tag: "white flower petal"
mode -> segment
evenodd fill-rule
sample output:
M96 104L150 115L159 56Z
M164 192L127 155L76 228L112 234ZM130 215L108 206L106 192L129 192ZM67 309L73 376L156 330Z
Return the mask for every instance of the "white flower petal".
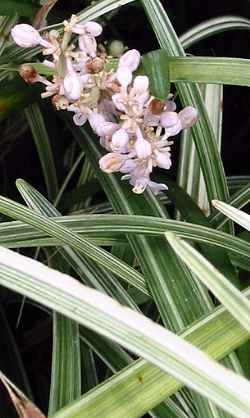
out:
M106 172L107 173L112 173L116 171L119 171L124 161L124 156L118 153L108 153L99 160L99 165L102 171Z
M167 185L166 185L162 183L158 183L151 181L149 181L148 186L152 191L155 195L157 195L162 192L168 189Z
M147 76L138 76L134 78L133 88L137 94L141 95L139 94L147 93L149 88L149 80Z
M118 67L118 68L122 67L126 67L132 72L134 72L138 67L140 63L140 59L141 57L139 51L135 50L137 49L132 49L123 54L119 60Z
M116 77L119 82L123 87L127 87L132 81L132 73L130 69L126 67L121 67L120 69L119 67L116 73Z
M80 50L86 52L86 54L87 54L93 58L96 56L97 48L97 44L95 39L96 38L85 35L83 35L79 37L79 46Z
M121 94L117 93L112 96L112 100L117 110L121 111L122 112L126 113L126 106L125 106L123 98Z
M157 163L158 167L166 169L169 169L171 166L171 155L167 148L164 152L164 148L163 147L162 151L155 150L154 153L155 159Z
M161 114L160 121L162 127L167 128L173 126L177 124L179 120L178 114L175 112L170 111L166 111Z
M94 37L98 37L102 32L102 26L96 22L90 21L83 25L85 30L86 34Z
M129 141L129 136L127 132L123 129L121 128L114 133L112 137L112 149L115 151L126 152L126 147Z
M66 97L70 100L74 101L79 99L81 94L81 83L79 78L76 72L74 71L69 71L66 75L63 82L64 90Z
M13 39L18 46L26 48L30 47L34 47L40 44L41 44L42 39L39 33L35 28L30 25L26 24L17 24L19 25L15 25L11 31L11 34Z
M87 120L87 116L83 114L80 112L76 113L73 117L73 120L75 124L75 125L80 126L84 125L85 124Z
M195 124L197 122L198 118L198 113L197 109L191 106L187 106L189 107L185 107L182 111L179 112L179 118L181 122L182 126L183 129L188 128L189 128Z

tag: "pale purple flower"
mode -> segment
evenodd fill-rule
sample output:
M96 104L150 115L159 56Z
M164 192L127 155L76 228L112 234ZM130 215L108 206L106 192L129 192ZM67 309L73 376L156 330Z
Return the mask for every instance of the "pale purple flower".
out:
M140 129L138 128L136 132L137 138L134 146L137 157L141 159L147 159L152 153L152 149L151 145L148 141L144 139Z
M123 68L127 68L131 71L129 72L134 72L138 67L140 63L141 56L139 52L135 48L124 53L120 58L118 64L118 69Z
M111 136L118 128L119 130L119 125L115 123L107 121L106 120L103 114L96 112L98 111L93 111L89 114L88 119L89 122L91 127L96 134L101 137Z
M160 125L165 128L165 129L168 134L168 136L174 136L178 134L182 129L182 125L178 114L175 112L170 111L166 111L161 114L160 121Z
M72 63L70 59L67 59L67 72L65 76L63 81L64 93L67 98L71 101L75 101L79 99L81 95L81 83L80 79L78 75L74 69Z
M102 157L99 161L99 165L102 171L103 171L109 174L114 172L119 171L124 162L124 161L126 158L127 157L123 155L118 153L112 152L113 153L109 153Z
M33 47L40 45L46 48L50 47L53 45L51 43L43 39L35 28L30 25L26 24L19 24L17 25L16 25L12 28L11 33L13 39L18 46L26 48Z
M118 129L112 136L111 144L111 148L112 150L117 152L124 153L128 152L129 135L128 134L125 129L120 128L122 129Z
M195 124L197 122L198 118L198 110L191 106L187 106L189 107L186 107L182 110L179 113L179 118L181 122L182 128L182 129L189 128Z

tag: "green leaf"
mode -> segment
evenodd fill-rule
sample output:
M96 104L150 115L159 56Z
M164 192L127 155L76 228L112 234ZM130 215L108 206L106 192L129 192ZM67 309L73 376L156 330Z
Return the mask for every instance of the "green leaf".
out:
M77 323L55 312L53 315L53 341L52 364L50 392L49 409L49 415L51 415L67 404L78 398L81 394L81 366L80 351L79 328Z
M51 236L58 239L63 244L68 245L84 254L89 258L95 261L116 274L127 282L135 286L144 293L148 294L144 281L143 276L135 270L106 251L97 247L89 241L62 226L55 223L54 220L50 219L4 197L0 197L0 212L5 213L6 215L16 219L22 220L38 229L42 230Z
M140 314L123 307L109 297L80 284L69 276L62 274L26 257L1 247L0 252L0 284L5 286L47 306L94 330L103 335L112 339L137 354L142 356L165 372L170 373L176 378L208 398L236 417L247 418L250 413L250 402L248 396L250 388L250 382L228 370L213 361L206 355L189 343ZM62 409L54 417L66 417Z
M250 86L250 60L247 59L233 58L203 57L180 57L172 58L172 57L168 59L169 65L169 73L170 81L178 83L180 82L195 83L195 82L202 83L226 84L233 85Z
M250 31L250 20L243 17L237 16L222 16L209 19L195 26L188 30L180 36L180 41L182 44L184 49L188 48L193 45L200 41L223 32L234 30L243 30Z
M250 215L238 209L233 207L226 203L215 200L212 201L213 206L234 221L249 231L250 231Z
M250 303L246 297L234 286L230 283L228 279L224 276L209 262L196 250L189 244L177 237L172 233L167 232L165 235L171 245L178 255L190 268L193 272L220 301L229 311L240 324L250 332Z
M130 242L140 263L145 276L145 279L156 304L164 324L173 329L178 331L187 324L192 322L206 312L212 307L205 289L199 286L192 277L188 269L182 268L185 266L178 262L171 249L165 246L162 241L143 239L137 236L132 240L130 237ZM107 175L99 170L98 163L101 154L94 137L90 135L86 129L81 129L85 134L82 142L78 130L73 129L73 133L84 148L91 161L98 177L107 195L115 210L119 212L135 214L144 213L152 213L157 216L168 217L165 211L163 211L161 205L151 193L145 193L146 198L143 202L143 196L136 196L128 190L128 186L120 183L114 175ZM207 414L214 407L205 401L194 395L196 403L200 404L203 411L205 410Z
M55 164L50 142L47 131L42 114L39 107L38 103L34 103L26 108L25 112L30 128L32 132L35 143L41 164L46 184L48 195L50 199L54 199L58 191L58 185Z
M4 1L0 3L0 14L2 15L6 15L11 16L17 13L18 11L19 16L25 17L29 17L30 18L38 11L39 7L31 2L23 2L12 0L4 0Z
M223 200L227 200L229 196L222 162L218 151L214 134L198 87L194 84L190 85L181 83L176 85L183 105L192 105L197 107L200 116L198 121L192 129L192 132L200 162L207 188L208 198L209 201L216 198ZM160 45L162 49L166 50L169 56L177 56L184 57L185 53L165 11L159 0L141 0L146 11Z
M123 417L137 418L147 412L150 408L174 393L180 388L180 384L168 375L162 373L160 369L156 368L143 360L138 360L128 367L88 394L73 404L71 408L62 411L63 415L59 418L79 418L83 415L99 418L101 409L103 418L109 418L109 412L105 413L105 407L111 398L118 401L113 404L112 418L118 418ZM249 337L248 332L238 325L238 324L225 309L221 307L189 328L181 335L216 359L220 359L232 351L239 345L245 342ZM248 290L245 294L250 298L250 291ZM102 352L101 345L99 350Z
M143 55L142 59L142 63L143 73L149 77L150 83L150 91L152 95L159 99L166 100L170 92L169 66L166 55L168 54L163 50L157 50Z
M52 364L50 388L49 413L50 415L77 398L81 395L81 377L80 373L81 367L79 329L78 324L54 312L53 315L53 341ZM25 193L26 189L24 184L19 180L17 182L17 186L28 206L32 208L39 213L50 216L54 214L50 209L49 205L42 202L38 204L36 199L32 198L31 193ZM57 258L53 257L53 265L58 268L62 265L61 271L67 271L64 264L56 262ZM52 256L50 252L48 256Z
M246 205L250 202L250 183L247 183L247 184L239 189L232 195L227 203L228 204L238 209L240 209ZM212 214L209 219L209 223L214 227L220 229L223 225L225 223L229 220L228 219L223 213L219 212Z
M199 224L209 228L210 226L209 220L207 218L199 207L184 190L172 181L168 179L166 182L168 186L168 194L170 198L175 204L177 208L180 212L183 218L190 223ZM230 261L229 257L227 253L223 248L219 249L214 247L201 244L200 248L202 252L212 263L216 267L224 274L229 278L229 280L239 287L240 287L240 283L237 278L237 274L235 269L232 265Z

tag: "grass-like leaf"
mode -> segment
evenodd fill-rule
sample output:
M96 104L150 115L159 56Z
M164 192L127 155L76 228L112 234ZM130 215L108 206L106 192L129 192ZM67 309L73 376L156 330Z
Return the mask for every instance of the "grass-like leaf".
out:
M81 285L70 277L47 267L35 261L6 249L0 248L0 280L1 284L30 298L60 312L103 335L108 337L121 344L125 347L148 360L165 372L169 373L201 394L206 396L236 417L247 418L250 413L250 403L248 395L250 384L247 380L237 375L214 362L207 356L196 348L179 337L163 328L142 315L120 305L108 297L94 290ZM63 411L56 414L57 417L65 417ZM70 413L71 418L78 416Z
M245 328L250 332L250 303L246 297L234 286L230 282L225 276L224 276L209 262L195 249L189 244L177 237L172 233L166 233L166 237L178 255L190 268L195 274L221 302L239 322Z
M250 215L226 203L215 200L212 201L213 206L225 215L249 231L250 231Z
M184 49L188 48L192 46L200 41L223 32L237 30L243 30L250 31L250 20L240 16L228 15L230 16L222 16L210 19L207 20L195 26L188 30L180 36L180 41Z
M50 142L47 131L42 114L39 107L38 103L35 103L26 108L25 112L30 128L32 132L41 164L47 188L49 198L54 199L58 191L58 185L55 165L52 151Z

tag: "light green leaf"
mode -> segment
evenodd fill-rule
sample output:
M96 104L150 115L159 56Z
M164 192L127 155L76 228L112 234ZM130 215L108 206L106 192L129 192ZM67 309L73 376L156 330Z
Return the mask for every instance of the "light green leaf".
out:
M250 332L250 303L246 297L234 286L230 282L225 276L224 276L208 261L195 249L189 244L177 237L172 233L167 232L165 235L171 245L178 255L190 268L193 272L205 285L221 302L230 312L238 322Z
M194 84L191 85L183 83L176 85L183 105L192 105L197 107L200 116L199 121L192 129L192 132L206 184L209 201L216 198L227 200L229 196L222 162L218 151L214 134L198 87ZM185 53L164 9L159 0L141 0L145 9L161 47L166 50L169 56L177 56L184 57Z
M195 26L188 30L180 36L180 41L182 44L184 49L188 48L193 45L200 41L223 32L234 30L243 30L250 31L250 20L243 17L230 15L228 16L222 16L210 19L207 20Z
M146 54L143 56L142 61L143 74L148 75L150 82L150 91L152 95L159 99L166 100L170 92L169 66L165 50L157 50Z
M213 206L225 215L249 231L250 231L250 215L230 205L220 201L214 200L212 202Z
M182 57L172 58L169 58L169 74L171 82L203 83L226 84L233 85L250 86L250 60L247 59L233 58L203 57Z
M49 198L54 199L58 191L58 185L55 164L50 142L47 131L42 114L39 107L38 103L34 103L25 109L25 113L31 130L33 135L39 157L41 163L46 184Z
M74 232L56 224L50 217L50 219L4 197L0 197L0 212L5 213L6 215L16 219L22 220L38 229L42 230L51 236L58 239L63 244L71 246L91 259L99 263L104 267L113 272L130 284L135 286L144 293L148 294L143 277L140 273L106 251L96 246L87 240L74 233Z
M47 267L35 261L6 249L0 248L0 284L5 286L43 304L48 307L54 309L76 321L121 344L128 349L148 360L165 372L170 373L176 378L210 399L236 417L248 418L250 411L250 403L248 395L250 388L250 383L242 377L235 374L216 363L203 353L189 343L140 314L123 307L109 297L80 284L70 277ZM53 417L66 417L62 409ZM69 416L73 417L73 410Z

